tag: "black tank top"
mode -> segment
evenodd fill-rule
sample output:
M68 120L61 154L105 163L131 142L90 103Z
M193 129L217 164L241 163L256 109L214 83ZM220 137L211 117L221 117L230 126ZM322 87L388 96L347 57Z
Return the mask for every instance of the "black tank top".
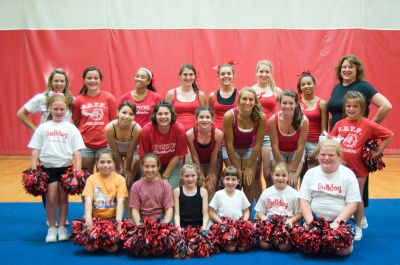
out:
M184 194L182 186L180 188L179 202L180 218L180 225L185 228L190 225L191 227L195 226L197 227L202 226L203 222L202 217L203 219L202 210L202 199L200 189L200 187L197 187L197 193L193 196L187 196Z

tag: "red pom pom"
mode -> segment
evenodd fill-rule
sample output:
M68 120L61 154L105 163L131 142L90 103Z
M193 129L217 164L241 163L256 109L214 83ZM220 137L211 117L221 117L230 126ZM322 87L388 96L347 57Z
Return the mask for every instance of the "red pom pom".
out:
M248 250L256 245L257 241L257 236L256 227L252 222L248 221L244 221L243 219L238 219L240 220L235 221L235 223L238 233L237 244L238 248L240 251L244 251Z
M42 170L39 165L36 169L28 169L24 171L23 170L22 181L23 185L26 192L34 196L40 196L46 194L47 190L48 183L47 182L49 177L46 173L42 171Z
M82 219L77 219L72 222L72 233L71 238L75 244L81 245L86 244L89 242L89 239L87 231L86 230L85 221L82 217Z
M382 170L385 166L385 164L382 159L383 155L384 154L380 154L378 155L373 157L373 156L377 151L378 153L378 146L379 148L378 141L375 139L371 140L370 140L363 146L362 151L361 157L363 162L367 168L369 172L374 172L378 170Z
M217 241L213 233L209 231L202 230L199 228L193 228L189 226L184 230L184 234L187 245L187 257L208 257L215 253L219 253L218 245Z
M128 229L128 233L125 239L124 248L131 250L132 253L137 256L142 255L146 256L150 255L155 256L167 255L174 256L178 244L181 240L181 234L178 228L171 224L167 224L163 223L160 219L150 218L145 218L143 225L135 226Z
M210 227L210 231L213 233L220 247L224 248L229 247L236 247L237 245L237 240L239 233L232 219L223 217L221 223L215 223Z
M72 167L68 167L66 173L61 177L60 181L61 185L66 192L71 195L78 195L82 193L85 186L86 180L87 179L89 175L88 171L84 170L79 170Z

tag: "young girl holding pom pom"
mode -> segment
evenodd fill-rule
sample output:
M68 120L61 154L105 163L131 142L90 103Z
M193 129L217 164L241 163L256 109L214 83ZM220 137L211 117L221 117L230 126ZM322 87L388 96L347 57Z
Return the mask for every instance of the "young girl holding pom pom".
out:
M89 232L93 225L93 217L98 217L104 219L114 219L121 223L124 209L124 201L128 194L125 178L115 172L115 165L113 156L110 150L106 149L99 151L96 155L95 160L97 172L89 177L86 183L83 193L85 200L85 224ZM115 243L114 247L104 249L109 252L113 252L117 251L118 247ZM95 250L94 246L88 244L85 248L89 251Z
M257 217L262 221L267 220L269 216L276 215L287 217L284 223L287 224L292 225L292 223L298 222L302 217L300 212L298 194L297 190L287 185L289 174L289 166L284 162L280 162L275 165L272 171L272 178L274 185L265 190L260 197L255 207L257 213ZM287 251L291 249L291 244L279 244L278 248L283 251ZM272 247L272 243L261 241L259 246L264 249L268 249Z
M361 154L363 145L372 139L377 139L381 140L378 151L375 156L381 154L386 147L391 141L393 137L393 132L390 130L378 124L363 117L366 106L366 101L363 95L357 91L350 91L345 94L344 100L343 111L347 117L337 122L331 132L331 135L342 139L340 144L343 154L343 158L347 166L352 169L357 177L361 195L363 197L364 184L368 175L368 169L363 163ZM358 204L357 210L354 215L355 217L356 231L355 240L361 240L362 236L362 231L360 227L362 219L364 215L364 203L362 202Z
M159 158L154 153L148 153L141 159L141 169L143 173L143 177L132 185L130 192L130 196L129 205L132 209L132 217L134 225L140 225L143 220L147 217L151 217L158 218L163 217L164 224L171 222L173 215L173 209L174 203L171 186L167 183L168 179L162 180L160 176L161 162Z
M245 221L249 220L250 214L249 208L251 205L243 191L237 189L240 182L239 172L234 166L229 166L224 169L222 180L224 187L224 189L216 192L214 196L209 205L209 214L212 221L216 223L223 223L223 217L229 218L233 220L237 220L241 218ZM229 245L224 247L225 251L230 252L235 252L237 245Z
M195 164L186 164L181 168L180 177L181 186L173 190L175 207L174 216L174 224L181 227L185 228L189 226L196 227L202 227L203 231L207 229L209 219L208 208L208 194L205 188L201 187L200 172L199 166Z
M64 241L69 239L68 231L65 227L68 210L68 195L61 187L59 181L62 175L65 174L67 167L72 165L73 161L76 169L81 170L81 149L85 148L82 137L77 128L72 123L64 120L68 110L68 101L64 95L56 95L48 98L47 104L50 114L47 122L41 124L36 130L28 146L32 150L31 157L31 168L35 170L39 161L43 171L47 173L49 177L48 182L48 187L46 195L46 212L49 223L48 232L46 238L46 242ZM56 227L57 211L58 207L58 228Z

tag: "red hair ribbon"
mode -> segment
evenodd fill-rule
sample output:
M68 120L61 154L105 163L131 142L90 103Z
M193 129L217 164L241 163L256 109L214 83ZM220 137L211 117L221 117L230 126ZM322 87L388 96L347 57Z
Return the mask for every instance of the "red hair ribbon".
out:
M231 60L229 61L228 61L224 63L217 65L212 68L215 70L219 70L222 66L226 65L230 65L232 66L237 65L240 63L232 60Z
M305 70L307 71L303 71L296 75L298 76L309 75L313 76L310 71L311 70Z

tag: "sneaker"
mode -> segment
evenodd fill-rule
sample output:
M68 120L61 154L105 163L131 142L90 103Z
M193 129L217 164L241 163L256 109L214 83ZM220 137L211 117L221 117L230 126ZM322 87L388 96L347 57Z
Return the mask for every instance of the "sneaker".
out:
M355 235L354 240L356 241L360 241L362 237L362 230L361 228L356 226L355 231Z
M363 230L364 229L368 228L368 224L366 216L363 216L362 220L361 221L360 226Z
M48 228L48 232L46 238L46 243L50 243L57 242L57 231L58 231L56 227L53 226Z
M70 235L69 234L66 228L67 227L61 226L59 227L58 228L58 240L61 241L65 241L69 240Z

